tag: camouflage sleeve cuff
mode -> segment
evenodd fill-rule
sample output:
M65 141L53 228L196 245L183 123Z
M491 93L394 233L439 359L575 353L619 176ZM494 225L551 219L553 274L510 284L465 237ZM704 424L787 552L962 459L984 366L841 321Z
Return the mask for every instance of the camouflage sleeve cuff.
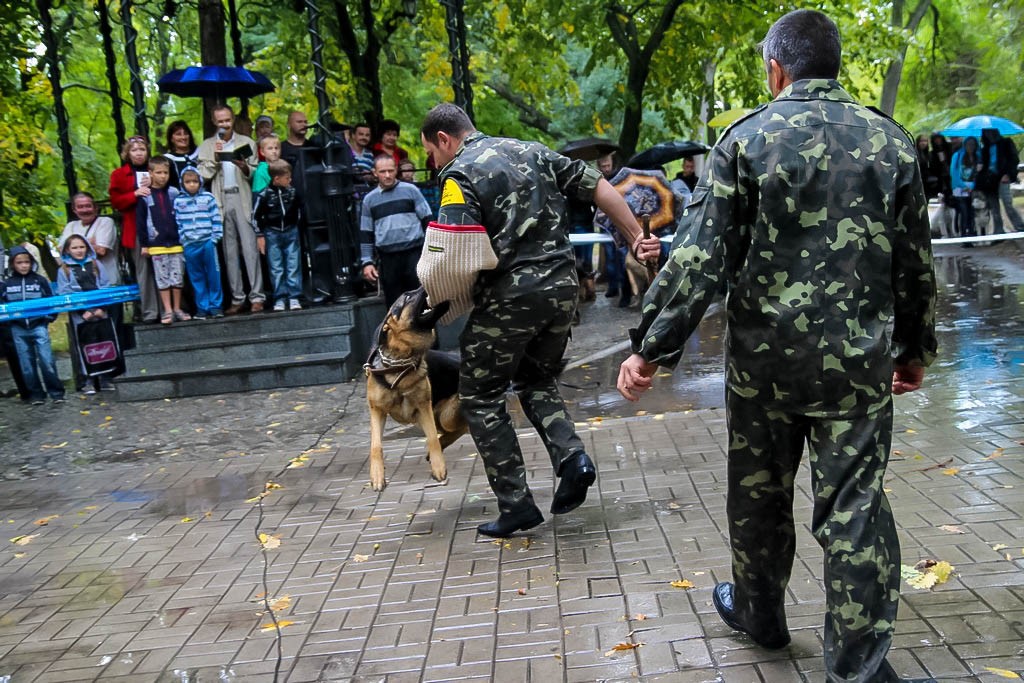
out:
M636 328L630 328L628 332L631 343L631 352L635 354L640 354L642 345L643 338L641 332Z
M588 165L585 169L579 182L578 193L578 198L585 201L592 201L594 195L599 182L603 177L601 173Z

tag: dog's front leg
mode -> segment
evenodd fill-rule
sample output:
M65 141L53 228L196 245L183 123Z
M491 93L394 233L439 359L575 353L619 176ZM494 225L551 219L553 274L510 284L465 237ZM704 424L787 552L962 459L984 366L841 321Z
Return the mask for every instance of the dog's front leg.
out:
M417 412L419 423L426 437L426 442L432 477L438 481L444 481L447 477L446 464L440 442L431 405L428 400L425 408Z
M386 416L385 412L371 405L369 409L370 421L370 477L373 490L382 491L386 485L382 440Z

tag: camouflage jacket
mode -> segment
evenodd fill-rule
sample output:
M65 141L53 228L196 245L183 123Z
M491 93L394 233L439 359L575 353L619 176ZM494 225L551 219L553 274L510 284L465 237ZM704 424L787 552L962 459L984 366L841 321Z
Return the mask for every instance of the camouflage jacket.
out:
M590 202L601 175L581 161L574 161L552 151L539 143L487 136L475 131L464 140L454 159L441 170L442 198L437 223L443 225L481 225L485 227L498 261L497 268L480 274L475 292L505 297L542 289L577 285L574 256L568 234L568 197Z
M640 327L631 331L633 350L650 362L673 367L680 359L682 345L698 324L716 292L727 288L727 382L729 389L765 405L822 417L859 412L889 397L893 360L929 364L935 356L934 317L935 288L926 200L913 142L896 123L858 104L833 80L802 80L788 86L779 96L727 130L710 154L709 163L682 218L671 256L644 298Z

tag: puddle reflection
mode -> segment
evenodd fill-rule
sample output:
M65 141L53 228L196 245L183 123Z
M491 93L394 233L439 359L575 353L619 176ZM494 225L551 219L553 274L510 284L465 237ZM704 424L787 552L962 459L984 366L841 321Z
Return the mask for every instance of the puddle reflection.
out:
M948 248L936 251L936 272L939 294L937 304L937 333L940 357L929 370L925 385L928 403L955 413L980 410L1001 396L1016 397L1000 387L1020 377L1024 363L1024 331L1021 326L1021 313L1024 306L1024 258L1014 245L969 250ZM624 401L614 388L619 366L626 352L613 354L563 374L563 392L575 420L629 416L642 409L648 413L724 407L724 308L716 302L687 343L681 363L670 375L660 370L652 388L637 405ZM983 400L973 394L981 385L987 389ZM971 415L975 422L985 423L984 415Z

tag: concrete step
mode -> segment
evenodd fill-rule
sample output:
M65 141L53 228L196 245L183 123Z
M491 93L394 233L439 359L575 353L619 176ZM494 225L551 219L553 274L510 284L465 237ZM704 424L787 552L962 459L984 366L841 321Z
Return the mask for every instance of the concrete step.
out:
M212 367L222 364L247 361L255 363L272 358L338 352L351 353L350 335L352 326L339 326L297 329L281 332L267 332L263 329L258 336L232 337L227 334L235 332L227 325L228 331L193 341L144 346L138 345L135 349L124 352L128 375L136 376L158 372L171 372L195 366Z
M204 366L195 364L172 371L155 371L137 375L124 375L115 380L118 401L134 401L259 390L342 382L352 378L361 362L356 363L346 351L241 360Z
M249 314L166 325L136 325L134 329L136 347L141 349L200 343L215 340L226 340L252 338L297 330L333 327L352 327L355 323L352 306L333 305L314 307L298 311L268 312L257 314Z

